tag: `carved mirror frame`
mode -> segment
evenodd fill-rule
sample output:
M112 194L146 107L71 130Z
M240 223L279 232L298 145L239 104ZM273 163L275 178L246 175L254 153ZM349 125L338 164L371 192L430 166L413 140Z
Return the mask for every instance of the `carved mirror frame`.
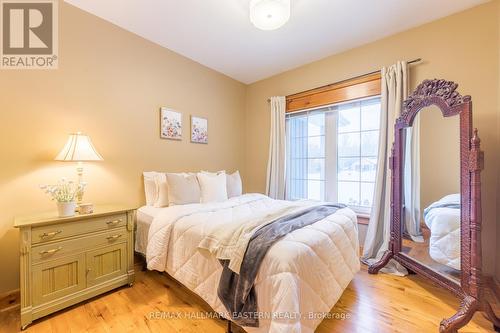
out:
M390 259L394 259L412 272L419 274L431 280L438 285L447 289L461 299L461 306L457 313L449 319L444 319L440 325L440 332L456 332L461 327L468 323L476 311L484 311L492 322L498 327L499 322L489 304L483 300L481 286L482 275L481 270L482 265L481 256L481 189L480 174L483 167L483 154L480 150L480 140L477 135L477 130L472 131L472 102L470 96L462 96L457 90L458 84L450 81L434 79L423 81L404 103L404 109L402 115L396 120L395 129L395 139L389 164L391 171L392 188L391 195L391 237L388 250L379 261L369 267L369 274L375 274L388 263ZM461 276L460 283L455 281L419 262L402 252L403 231L402 226L403 174L403 145L405 138L405 129L412 126L415 118L421 110L430 106L436 106L441 110L443 117L460 116L460 174L461 204Z

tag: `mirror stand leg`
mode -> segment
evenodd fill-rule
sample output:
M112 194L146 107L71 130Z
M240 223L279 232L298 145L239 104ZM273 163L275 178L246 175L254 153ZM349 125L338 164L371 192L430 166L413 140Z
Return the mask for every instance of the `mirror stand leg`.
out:
M457 313L451 317L447 319L443 319L440 324L440 333L457 333L459 328L464 326L471 320L473 315L478 309L479 305L477 299L471 296L465 296L462 300L459 309Z
M489 302L485 302L484 304L484 308L483 310L486 318L493 323L494 328L495 332L500 332L500 318L496 315Z
M393 255L392 251L388 250L389 251L386 251L379 261L369 266L368 270L369 274L377 274L379 271L381 269L386 265L393 256Z

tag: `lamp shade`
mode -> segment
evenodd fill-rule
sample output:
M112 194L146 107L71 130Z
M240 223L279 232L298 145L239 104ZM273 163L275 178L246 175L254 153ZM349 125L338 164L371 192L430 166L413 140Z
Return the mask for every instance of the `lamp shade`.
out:
M60 161L102 161L103 159L101 155L97 152L91 141L90 137L79 132L74 134L70 134L67 141L65 145L58 155L56 156L55 160Z
M290 18L290 0L250 0L250 20L253 24L253 25L262 30L274 30L279 28L285 24Z

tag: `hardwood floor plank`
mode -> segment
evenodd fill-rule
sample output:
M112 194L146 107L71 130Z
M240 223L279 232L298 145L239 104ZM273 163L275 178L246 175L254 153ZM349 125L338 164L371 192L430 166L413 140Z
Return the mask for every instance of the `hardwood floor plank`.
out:
M123 332L144 333L171 332L195 333L202 332L225 333L227 323L221 319L205 318L200 315L212 311L206 303L172 278L157 272L143 272L136 266L136 282L133 287L124 287L95 298L36 321L24 332L29 333L106 333ZM439 321L444 318L453 315L458 308L459 300L446 291L436 287L418 276L399 277L383 274L369 275L364 267L350 284L330 313L342 319L327 318L321 323L316 332L325 333L362 332L367 333L405 333L438 332ZM19 309L0 313L0 333L19 332ZM459 333L478 333L493 332L491 324L480 314L476 314L472 322L462 329ZM234 332L244 332L240 327L233 325ZM173 315L167 318L163 314Z

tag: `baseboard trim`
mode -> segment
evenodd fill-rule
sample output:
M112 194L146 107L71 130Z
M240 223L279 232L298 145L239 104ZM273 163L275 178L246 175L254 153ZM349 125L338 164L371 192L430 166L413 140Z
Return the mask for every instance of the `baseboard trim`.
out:
M10 291L0 294L0 313L16 309L16 308L20 308L20 291L21 290L18 289Z
M498 302L500 302L500 281L498 281L495 277L489 276L483 276L483 280L485 285L491 292Z

